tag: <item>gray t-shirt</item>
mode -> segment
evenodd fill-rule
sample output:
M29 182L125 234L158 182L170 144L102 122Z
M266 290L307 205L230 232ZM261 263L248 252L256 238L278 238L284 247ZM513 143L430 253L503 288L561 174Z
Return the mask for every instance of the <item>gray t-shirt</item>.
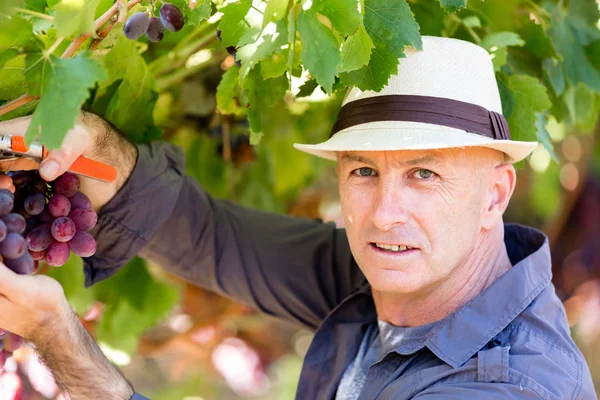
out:
M362 339L356 356L346 369L339 385L335 400L355 400L359 397L367 377L369 369L372 365L382 358L391 349L401 349L403 353L411 353L413 349L418 349L425 340L427 336L441 321L421 326L413 327L398 327L390 324L378 319L378 323L369 325Z

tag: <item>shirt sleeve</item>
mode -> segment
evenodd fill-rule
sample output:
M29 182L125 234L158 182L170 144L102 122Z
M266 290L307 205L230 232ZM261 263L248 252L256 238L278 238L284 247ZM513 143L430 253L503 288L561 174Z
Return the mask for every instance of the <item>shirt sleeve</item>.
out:
M136 254L156 262L166 269L193 283L241 302L271 315L284 318L315 329L329 311L366 282L351 254L345 231L336 228L334 224L274 214L247 208L226 201L214 199L192 178L185 175L185 165L182 151L166 142L139 146L138 160L130 178L119 192L100 212L98 225L94 232L98 245L97 254L85 260L86 287L113 275Z
M478 399L495 400L542 400L545 398L528 387L506 383L480 382L467 382L458 384L442 384L436 385L420 393L413 398L415 400L435 400L439 399L450 400Z

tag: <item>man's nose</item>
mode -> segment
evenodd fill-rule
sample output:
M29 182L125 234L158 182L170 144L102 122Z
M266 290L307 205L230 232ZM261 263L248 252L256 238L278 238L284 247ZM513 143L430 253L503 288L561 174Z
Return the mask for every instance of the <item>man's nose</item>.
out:
M372 212L372 220L377 229L384 231L389 231L394 225L406 223L409 219L408 204L408 194L404 188L400 185L389 182L383 182L377 191L377 195L374 201Z

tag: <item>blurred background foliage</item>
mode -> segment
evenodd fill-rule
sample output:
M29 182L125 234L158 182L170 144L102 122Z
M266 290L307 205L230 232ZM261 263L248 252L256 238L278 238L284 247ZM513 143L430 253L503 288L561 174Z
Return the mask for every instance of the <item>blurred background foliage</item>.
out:
M126 67L132 70L96 87L83 108L102 115L138 142L161 139L179 145L187 155L187 173L199 181L213 195L255 208L302 217L332 220L342 225L333 163L293 150L292 143L317 143L328 137L348 84L379 85L363 81L358 72L372 66L368 56L345 72L315 70L301 47L316 43L305 43L302 32L262 55L254 68L244 68L251 56L240 49L264 39L259 33L248 39L247 31L257 24L264 28L280 11L286 13L289 26L301 12L300 2L271 0L254 2L259 15L252 14L252 1L231 2L209 1L212 16L166 36L160 44L127 42L115 28L94 52L107 63L118 62L118 53L140 55ZM477 43L487 49L495 66L504 109L514 137L543 143L528 160L519 165L518 185L505 220L538 227L549 235L553 256L554 282L565 306L574 336L590 365L596 384L600 388L600 88L600 53L599 6L597 0L543 1L525 0L479 1L445 0L408 0L421 34L454 37ZM193 286L138 258L114 277L84 290L81 260L73 257L67 265L47 272L60 281L83 323L95 336L108 356L120 366L139 391L154 399L293 399L303 356L311 339L311 334ZM19 391L21 398L59 398L55 384L26 348L17 355L0 378L0 388ZM351 23L339 17L354 15L349 5L370 1L332 0L339 13L330 15L320 7L322 1L313 0L319 22L329 29L339 47L355 31L338 29ZM12 59L0 72L0 101L8 102L18 96L9 67ZM125 88L149 88L145 95L117 108L112 102ZM236 45L242 70L224 47ZM99 0L97 16L113 4L113 0ZM30 106L4 116L8 118L32 112ZM216 29L226 23L222 44L215 36ZM244 25L235 37L235 26ZM197 2L180 0L182 6ZM395 32L400 38L411 32Z

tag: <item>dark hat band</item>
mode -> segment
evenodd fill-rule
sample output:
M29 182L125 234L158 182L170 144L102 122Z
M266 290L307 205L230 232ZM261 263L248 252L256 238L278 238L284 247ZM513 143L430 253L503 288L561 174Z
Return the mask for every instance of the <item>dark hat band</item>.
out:
M445 98L413 95L383 95L352 101L343 106L338 115L337 120L332 129L331 136L344 129L361 124L382 121L404 121L428 123L455 128L499 140L510 140L510 134L507 122L503 115L474 104Z

